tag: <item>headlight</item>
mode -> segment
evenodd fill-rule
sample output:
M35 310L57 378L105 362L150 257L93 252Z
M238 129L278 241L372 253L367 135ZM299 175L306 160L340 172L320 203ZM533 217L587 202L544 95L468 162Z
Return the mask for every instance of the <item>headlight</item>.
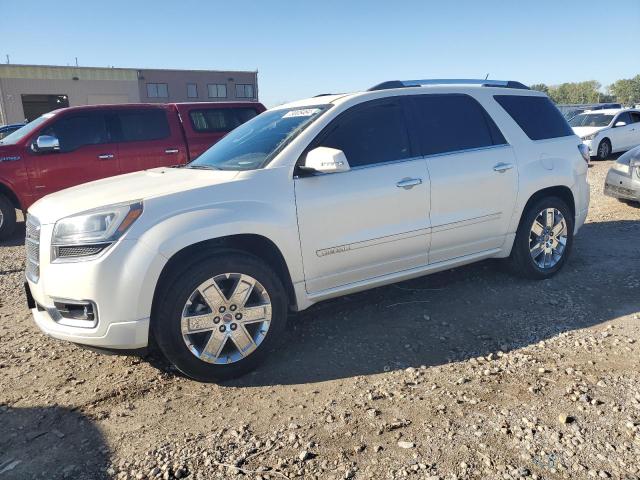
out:
M595 137L599 132L597 132L595 133L581 137L582 140L585 141L593 140Z
M52 259L88 257L97 255L113 243L124 234L141 214L143 210L142 201L132 203L112 205L64 218L57 222L54 227L52 241Z

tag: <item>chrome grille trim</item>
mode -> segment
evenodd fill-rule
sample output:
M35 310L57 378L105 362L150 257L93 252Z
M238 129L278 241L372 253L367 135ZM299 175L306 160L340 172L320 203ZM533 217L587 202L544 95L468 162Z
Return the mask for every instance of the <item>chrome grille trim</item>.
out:
M25 225L26 229L25 247L26 251L26 272L25 272L27 279L34 283L38 283L40 272L40 223L36 218L28 214Z

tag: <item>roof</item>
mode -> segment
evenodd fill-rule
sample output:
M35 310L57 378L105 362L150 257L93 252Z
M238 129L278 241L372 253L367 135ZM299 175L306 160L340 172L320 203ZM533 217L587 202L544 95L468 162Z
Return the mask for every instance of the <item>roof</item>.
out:
M508 81L494 81L501 84L492 85L487 81L478 80L446 79L444 80L426 80L384 82L383 87L366 90L340 94L325 94L295 101L278 106L273 108L290 108L307 107L342 103L354 98L383 98L389 96L401 94L419 94L429 92L456 93L485 91L492 94L509 94L535 96L547 96L542 92L531 90L523 86L507 86ZM419 85L414 82L426 82Z

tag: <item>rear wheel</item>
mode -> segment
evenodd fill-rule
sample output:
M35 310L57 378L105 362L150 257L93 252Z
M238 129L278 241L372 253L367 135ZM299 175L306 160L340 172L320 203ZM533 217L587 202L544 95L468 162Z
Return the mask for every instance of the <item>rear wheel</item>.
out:
M571 211L564 201L557 197L545 197L531 204L524 213L517 232L510 259L512 270L519 274L529 278L538 279L548 278L556 274L564 265L572 247L573 239L574 220Z
M609 139L605 138L599 143L597 151L597 155L596 155L598 160L604 160L608 159L612 151L611 143Z
M0 194L0 240L6 239L14 232L16 225L16 213L15 208L9 199L5 196Z
M258 258L243 253L227 251L212 255L203 261L197 261L172 275L160 301L156 317L152 319L152 332L159 348L171 363L186 375L194 379L207 382L228 379L240 376L257 367L281 338L286 324L287 308L286 291L276 274Z

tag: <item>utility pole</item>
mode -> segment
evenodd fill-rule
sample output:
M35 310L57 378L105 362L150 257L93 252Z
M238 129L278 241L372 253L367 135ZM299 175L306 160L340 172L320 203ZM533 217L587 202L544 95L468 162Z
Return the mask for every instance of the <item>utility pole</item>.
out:
M10 58L9 54L6 54L6 64L10 64Z

